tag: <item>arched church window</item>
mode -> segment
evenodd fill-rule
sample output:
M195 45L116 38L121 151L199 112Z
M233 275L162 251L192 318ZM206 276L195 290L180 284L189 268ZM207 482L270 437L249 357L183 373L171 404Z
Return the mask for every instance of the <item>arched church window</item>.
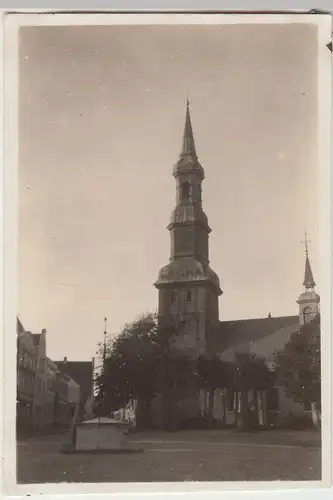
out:
M189 200L191 193L191 186L189 182L187 181L186 181L181 184L181 192L182 200L186 201Z
M312 311L310 307L306 307L305 309L304 307L303 314L304 324L306 324L310 322L311 321Z
M192 291L190 290L188 290L186 294L187 303L188 302L192 302Z

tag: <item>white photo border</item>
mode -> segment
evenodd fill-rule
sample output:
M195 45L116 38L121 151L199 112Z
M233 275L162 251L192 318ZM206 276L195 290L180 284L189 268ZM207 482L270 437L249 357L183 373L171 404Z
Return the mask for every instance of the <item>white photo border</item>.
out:
M331 131L331 67L332 55L326 46L331 40L331 15L277 14L195 14L177 13L137 14L113 12L109 14L6 14L3 25L4 51L3 75L4 85L3 101L4 119L2 124L4 131L3 153L4 161L3 190L3 233L4 237L3 254L3 367L3 406L6 410L3 414L3 490L6 495L46 495L50 499L53 495L88 494L125 494L128 499L140 494L165 496L171 493L188 494L192 498L205 492L212 499L228 491L235 498L245 493L265 497L268 491L272 498L283 490L291 498L301 494L303 500L310 497L312 489L326 488L332 485L332 392L331 388L332 378L332 316L331 312L332 296L332 220ZM294 23L315 24L318 28L319 151L320 179L320 254L321 270L322 378L323 419L322 424L322 481L298 482L249 482L151 483L106 483L102 484L74 483L20 485L16 483L16 443L15 430L16 408L16 351L17 241L18 118L18 79L19 75L18 52L18 35L20 26L46 26L139 25L152 24L156 25L195 24L289 24Z

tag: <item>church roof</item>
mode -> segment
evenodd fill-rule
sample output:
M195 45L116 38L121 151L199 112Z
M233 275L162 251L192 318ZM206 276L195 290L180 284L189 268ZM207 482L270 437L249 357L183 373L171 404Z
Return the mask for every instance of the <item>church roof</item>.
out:
M307 288L314 288L316 284L315 283L311 267L308 255L306 255L305 270L304 280L303 285Z
M186 106L185 126L184 127L183 139L182 148L180 156L182 157L190 155L194 158L197 157L194 138L192 126L191 121L189 105L189 101L187 101Z
M272 335L279 330L291 327L296 331L299 325L299 315L294 316L272 317L227 321L220 321L218 330L214 336L214 349L219 352L221 352L231 348L235 348L242 344L254 342L263 339Z
M204 268L203 264L199 261L192 257L181 257L172 261L168 264L160 269L158 279L154 284L157 288L161 285L168 284L172 285L177 283L210 282L218 291L221 294L219 278L215 272L208 266Z
M183 135L182 146L180 157L174 168L174 176L187 172L195 172L200 175L201 179L204 179L204 172L203 168L199 162L196 150L192 126L191 121L189 105L189 101L187 101L186 106L186 110L185 123Z
M305 253L306 257L305 264L305 271L303 285L307 289L312 289L316 286L314 279L312 271L308 253L308 245L307 232L305 232L304 245L305 243Z

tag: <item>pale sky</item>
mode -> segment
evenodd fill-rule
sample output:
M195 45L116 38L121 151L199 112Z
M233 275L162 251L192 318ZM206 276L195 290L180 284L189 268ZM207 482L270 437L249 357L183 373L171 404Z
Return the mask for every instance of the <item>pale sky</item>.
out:
M210 239L211 266L219 276L224 293L220 299L220 320L297 314L297 297L302 291L304 267L304 228L308 230L310 258L317 283L319 279L316 182L317 174L317 60L316 27L308 25L230 25L226 26L54 27L21 29L20 59L19 258L19 297L18 312L25 328L35 332L47 328L47 355L54 359L88 360L95 355L97 342L103 339L103 317L108 316L110 334L119 332L125 322L133 320L140 314L157 308L157 291L153 285L160 267L168 263L170 246L167 226L175 201L175 183L171 171L179 155L184 123L186 93L188 89L197 152L206 175L203 187L203 203L212 231Z

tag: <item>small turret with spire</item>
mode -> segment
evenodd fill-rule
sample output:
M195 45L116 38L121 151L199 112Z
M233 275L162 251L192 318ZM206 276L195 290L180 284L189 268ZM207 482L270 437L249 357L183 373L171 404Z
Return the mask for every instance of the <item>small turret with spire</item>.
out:
M305 247L306 256L305 267L305 272L303 284L307 290L309 289L313 290L316 284L315 283L310 263L308 252L308 245L307 234L305 231L305 237L304 241Z
M308 247L309 241L307 238L307 234L305 231L305 237L303 242L305 246L305 269L303 285L305 287L305 291L301 294L297 302L299 306L300 324L303 325L307 323L313 319L319 312L320 296L315 292L315 288L316 284L314 280L313 274L310 262L309 255Z

